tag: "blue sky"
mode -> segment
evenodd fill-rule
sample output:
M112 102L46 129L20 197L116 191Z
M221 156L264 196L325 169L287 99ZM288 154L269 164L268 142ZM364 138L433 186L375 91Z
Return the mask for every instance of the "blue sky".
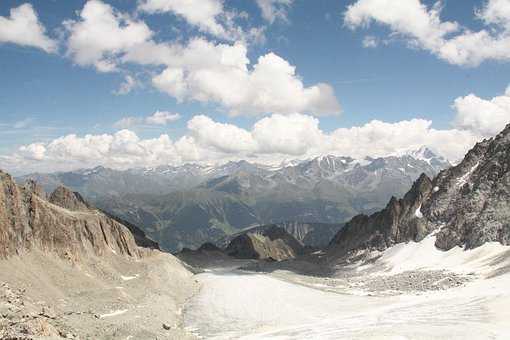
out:
M215 0L222 4L222 10L238 13L245 12L244 17L234 19L242 30L264 27L265 42L244 40L251 69L259 57L272 52L296 68L296 76L307 88L322 82L329 85L341 107L341 114L327 115L317 114L307 107L296 113L318 118L320 131L326 135L342 128L361 127L373 120L394 123L419 118L432 121L431 129L450 131L459 109L452 106L455 100L473 94L479 99L487 102L504 95L509 82L510 66L505 58L488 56L474 64L448 60L428 47L411 33L398 31L398 18L387 21L369 6L375 1L366 0L363 16L371 21L350 28L344 18L349 6L364 5L357 1L308 1L300 0L269 3L284 14L272 22L262 16L261 9L255 1ZM69 32L62 23L67 20L81 21L78 16L86 1L33 1L31 5L45 31L45 35L58 44L58 51L50 53L37 46L28 46L0 37L0 153L10 157L24 145L39 143L46 145L56 138L70 134L85 135L113 134L120 129L118 121L126 117L135 117L140 121L158 111L180 114L181 119L163 124L134 124L126 127L142 139L156 138L165 133L173 142L189 134L188 122L196 115L205 115L214 123L231 124L249 132L259 120L281 112L238 113L235 117L228 114L230 108L213 99L199 101L188 98L180 101L152 85L150 77L163 70L163 66L126 63L111 72L100 72L94 65L81 63L69 53ZM239 43L242 38L227 38L213 34L174 12L152 13L138 9L139 1L102 1L117 15L129 15L132 21L145 23L153 33L151 39L159 43L180 43L185 46L191 39L200 38L214 45ZM490 5L488 1L444 0L440 13L441 21L459 22L463 30L504 30L503 24L495 28L474 15L474 11ZM3 0L0 5L0 17L9 18L11 9L24 5L26 1ZM136 78L137 85L128 93L120 95L116 92L127 74ZM285 153L279 150L279 159L309 155L309 151ZM362 42L368 36L378 42L376 47L365 47ZM432 11L435 1L420 1L426 11ZM12 159L5 166L14 168Z

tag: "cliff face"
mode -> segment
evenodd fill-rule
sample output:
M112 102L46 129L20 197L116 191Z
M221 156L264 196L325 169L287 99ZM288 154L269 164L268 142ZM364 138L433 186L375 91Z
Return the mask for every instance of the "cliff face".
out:
M505 245L510 245L510 124L503 131L494 138L477 144L465 157L463 161L458 165L442 172L438 175L434 182L435 191L424 206L423 211L427 219L440 227L437 237L436 247L447 250L459 245L463 245L467 248L473 248L488 242L499 242Z
M341 253L364 249L377 249L382 250L394 244L409 241L418 241L432 232L436 232L436 247L445 250L458 246L473 248L488 242L499 242L505 245L510 245L510 124L494 138L479 143L469 151L461 163L442 172L431 181L426 175L422 175L415 183L410 191L400 201L393 198L383 210L370 216L360 215L352 219L331 241L330 248Z
M134 257L141 257L146 251L138 246L132 234L128 228L99 211L89 207L81 197L64 188L59 188L47 198L34 182L29 182L23 187L16 185L12 177L4 172L0 171L0 257L4 258L12 255L19 254L34 248L57 253L59 256L74 259L87 255L104 255L108 253Z
M365 249L374 249L383 250L395 244L409 240L420 241L430 232L432 227L422 216L421 207L432 191L432 182L424 173L414 184L411 190L401 199L397 199L393 197L384 209L369 216L363 215L359 215L355 217L345 225L343 229L338 232L329 245L347 252L352 250Z

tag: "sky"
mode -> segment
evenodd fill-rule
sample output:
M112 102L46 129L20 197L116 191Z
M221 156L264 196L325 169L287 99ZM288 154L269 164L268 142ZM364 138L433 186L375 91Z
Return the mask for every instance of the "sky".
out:
M68 170L102 165L114 168L124 168L195 162L211 164L241 159L273 164L292 159L303 159L325 154L359 157L378 157L425 145L453 161L460 159L475 142L496 135L510 120L510 0L446 0L442 1L342 0L158 0L23 1L1 0L0 8L0 167L15 174Z

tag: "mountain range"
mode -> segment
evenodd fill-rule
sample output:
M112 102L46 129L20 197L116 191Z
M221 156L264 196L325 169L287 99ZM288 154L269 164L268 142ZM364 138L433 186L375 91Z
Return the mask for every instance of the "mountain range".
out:
M81 194L99 208L131 224L140 226L150 237L159 242L163 249L177 251L184 247L195 248L208 241L219 241L230 235L254 226L282 222L308 224L340 224L360 213L371 213L383 207L391 196L402 196L422 172L432 177L441 170L450 166L448 161L424 147L414 151L378 158L355 159L350 157L324 156L309 160L289 162L280 166L266 166L245 161L231 162L217 166L208 166L196 164L117 170L100 167L89 169L49 174L32 174L18 178L19 182L33 178L48 191L54 190L57 186L64 185ZM322 243L327 238L318 236Z

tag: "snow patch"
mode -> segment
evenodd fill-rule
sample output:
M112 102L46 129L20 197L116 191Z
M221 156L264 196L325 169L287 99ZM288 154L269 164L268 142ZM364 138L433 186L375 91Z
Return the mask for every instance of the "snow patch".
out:
M479 162L477 162L469 171L460 177L457 181L457 186L460 187L461 187L467 183L470 177L474 171L478 168L479 164Z
M449 270L458 273L466 274L476 272L484 275L491 273L499 268L490 264L497 262L497 259L506 257L507 261L499 261L498 266L509 265L510 259L507 252L510 252L510 247L502 245L496 242L489 242L481 246L474 249L465 250L460 247L455 247L448 251L443 251L435 247L436 235L430 235L421 241L397 244L384 252L382 256L375 263L370 265L378 267L385 264L390 269L389 273L394 274L406 271L423 269L430 270Z
M196 275L203 288L189 302L184 310L184 328L201 338L217 339L398 339L509 338L507 306L510 300L508 290L510 275L488 280L477 280L466 286L448 290L421 294L404 294L397 296L366 296L356 295L356 290L350 288L343 293L332 292L323 284L317 284L313 287L296 284L272 277L266 274L249 274L238 272L220 274L206 273ZM404 255L412 256L412 249L406 254L401 250L411 248L409 244L403 246L397 257L397 261ZM414 256L425 263L430 260L428 254L419 253ZM427 240L425 250L430 252L431 240Z
M415 217L419 218L423 218L423 215L421 211L421 203L417 209L416 208L415 214L414 212Z
M125 313L129 310L127 309L123 309L125 310L117 310L110 313L100 315L99 318L101 319L109 317L112 317L124 314Z
M122 276L121 274L121 279L124 281L131 281L129 280L137 279L139 276L139 274L135 274L134 276Z

